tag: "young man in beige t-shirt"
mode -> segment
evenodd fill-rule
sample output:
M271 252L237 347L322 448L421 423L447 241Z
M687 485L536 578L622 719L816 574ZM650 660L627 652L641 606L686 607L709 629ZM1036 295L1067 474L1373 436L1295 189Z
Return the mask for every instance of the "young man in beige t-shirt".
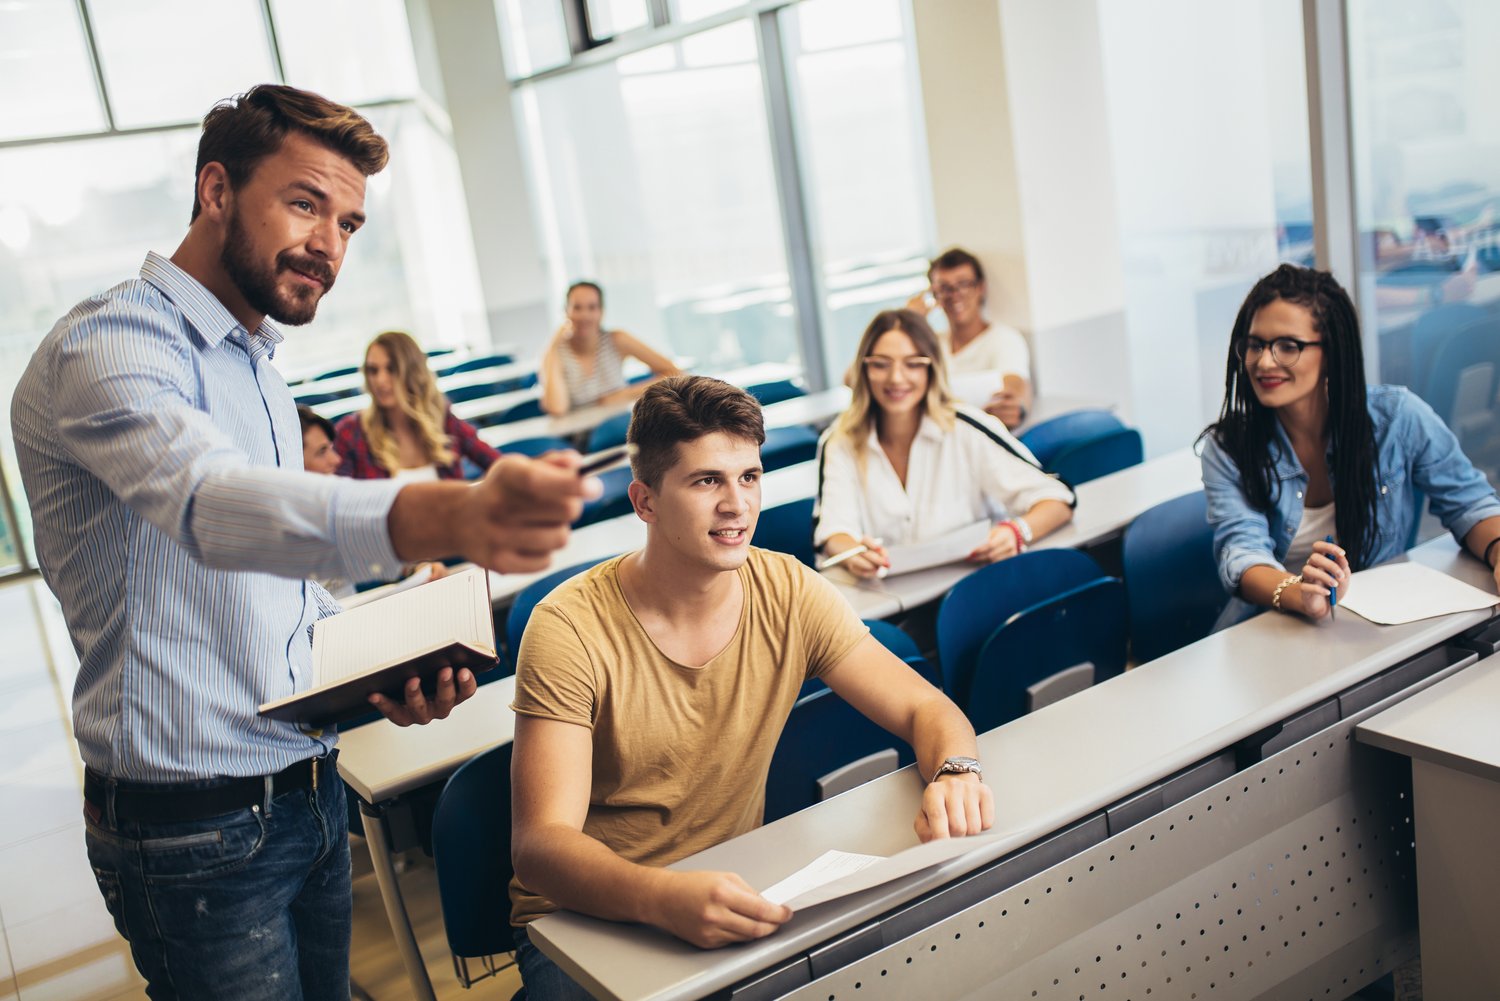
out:
M976 833L992 825L993 797L976 772L974 731L957 706L874 640L833 586L788 556L749 548L760 507L762 416L754 397L721 381L684 375L653 385L636 405L628 437L638 448L630 493L637 515L649 525L644 549L604 563L559 587L534 610L518 658L513 769L513 917L523 978L533 999L587 996L528 942L524 924L560 906L607 919L651 923L703 948L767 936L792 916L789 909L766 901L733 872L670 872L661 867L760 825L768 766L782 728L804 680L816 676L865 715L914 746L923 775L933 775L914 825L922 840Z

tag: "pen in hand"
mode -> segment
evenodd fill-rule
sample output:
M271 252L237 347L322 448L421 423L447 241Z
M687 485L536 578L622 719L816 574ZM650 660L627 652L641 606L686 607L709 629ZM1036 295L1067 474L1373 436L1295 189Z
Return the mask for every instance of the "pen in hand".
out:
M862 544L845 550L822 562L818 567L820 571L835 567L853 558L869 551L869 547Z
M1330 590L1330 619L1336 622L1337 592L1337 587L1335 584ZM1325 542L1332 544L1336 544L1333 536L1329 535L1325 537Z

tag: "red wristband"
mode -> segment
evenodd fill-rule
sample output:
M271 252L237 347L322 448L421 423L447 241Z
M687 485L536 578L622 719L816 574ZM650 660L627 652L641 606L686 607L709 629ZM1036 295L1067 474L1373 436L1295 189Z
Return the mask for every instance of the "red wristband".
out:
M1001 522L1000 525L1008 529L1013 535L1016 545L1016 553L1024 552L1025 546L1020 529L1013 521L1006 520Z

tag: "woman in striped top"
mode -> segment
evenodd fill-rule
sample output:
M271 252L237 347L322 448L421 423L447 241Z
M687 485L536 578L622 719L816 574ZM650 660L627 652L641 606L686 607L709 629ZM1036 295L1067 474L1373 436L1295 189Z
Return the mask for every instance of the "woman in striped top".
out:
M881 311L866 329L847 380L853 391L851 405L819 441L819 487L814 514L814 545L829 556L862 545L866 551L844 563L857 577L879 576L890 566L884 545L930 541L984 519L992 523L987 540L968 555L971 562L987 563L1010 557L1071 519L1075 497L1065 484L1041 471L1031 453L994 416L952 399L939 344L927 321L914 310Z
M569 287L566 296L566 319L553 336L543 356L540 374L543 387L540 404L544 411L555 416L564 414L574 407L628 402L637 398L652 382L681 372L670 360L623 330L604 330L602 323L602 290L594 282L580 281ZM634 384L627 384L623 374L624 357L633 357L649 367L653 378Z
M405 332L389 331L378 335L367 349L363 369L370 404L363 411L343 417L337 425L335 446L342 459L337 474L362 479L390 478L411 481L465 478L462 460L467 459L484 472L500 454L480 438L475 428L453 414L418 344Z

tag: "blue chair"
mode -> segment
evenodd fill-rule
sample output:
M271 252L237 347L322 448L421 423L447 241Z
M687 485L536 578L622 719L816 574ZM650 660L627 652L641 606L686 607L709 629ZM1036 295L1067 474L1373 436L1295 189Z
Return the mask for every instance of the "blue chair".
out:
M491 415L487 418L473 421L476 426L490 426L539 417L543 415L539 398L521 401L507 410L495 415Z
M1426 399L1425 393L1432 360L1439 346L1452 335L1487 317L1487 310L1469 303L1447 303L1426 310L1412 323L1409 351L1409 370L1402 379L1395 380L1410 387Z
M966 703L977 657L985 641L1007 618L1044 600L1105 575L1096 562L1081 552L1069 549L1039 549L984 567L961 580L942 601L937 616L937 645L944 690L960 707Z
M897 768L904 743L865 717L832 691L825 687L799 698L792 708L773 755L767 778L764 820L772 822ZM905 749L909 760L912 752Z
M566 450L572 446L563 438L548 436L539 436L507 443L499 450L505 453L515 453L532 457L538 456L550 451Z
M745 387L746 392L755 397L763 407L782 401L801 397L806 395L806 390L789 379L784 379Z
M621 445L626 442L631 413L627 411L607 418L594 428L589 437L587 447L589 452L596 452Z
M761 460L763 469L767 472L810 461L816 458L818 435L811 427L803 425L768 429L766 439L761 448Z
M318 374L307 381L314 382L334 378L342 377L358 373L362 367L358 365L343 366L328 370Z
M493 367L513 362L515 356L505 353L496 354L492 353L473 357L457 362L451 362L432 367L438 376L452 375L484 368Z
M585 503L582 514L574 526L580 527L631 513L633 506L628 494L628 489L634 475L628 465L603 471L599 476L604 488L602 495L596 499Z
M751 545L791 555L810 567L815 567L815 556L812 544L812 513L814 501L811 497L763 509L760 513L756 528L751 540Z
M1123 538L1123 571L1129 612L1132 655L1138 663L1151 661L1208 635L1229 599L1219 580L1213 546L1213 530L1207 519L1206 496L1201 490L1155 506L1142 513L1126 528Z
M1122 429L1126 426L1110 411L1094 409L1063 414L1035 425L1020 436L1020 440L1033 454L1044 468L1050 469L1052 459L1064 449Z
M532 583L520 591L512 602L506 621L507 662L496 672L497 676L508 676L514 674L517 654L530 616L536 605L562 583L611 557L582 562L556 571Z
M297 394L295 398L298 404L314 407L335 400L358 395L363 391L358 387L351 387L346 389L317 392L309 392ZM311 382L309 386L316 386L317 382Z
M1092 684L1123 673L1127 643L1127 606L1123 584L1118 578L1108 577L1088 582L1040 602L1008 618L985 642L978 655L968 697L961 703L976 732L985 732Z
M1490 366L1486 382L1475 396L1486 409L1492 407L1500 374L1500 320L1484 319L1467 325L1442 339L1432 354L1421 394L1441 419L1458 433L1459 419L1467 415L1457 413L1460 385L1467 370L1484 365Z
M453 773L442 790L433 815L432 844L443 922L457 977L465 988L511 964L496 965L494 957L510 953L514 946L509 920L508 893L512 876L510 771L513 746L508 742L474 757ZM469 960L479 959L483 972L470 973Z
M1064 448L1043 466L1068 484L1077 485L1141 463L1144 456L1141 436L1136 429L1126 428Z
M451 405L496 395L503 391L497 383L485 383L469 386L458 387L444 393Z

